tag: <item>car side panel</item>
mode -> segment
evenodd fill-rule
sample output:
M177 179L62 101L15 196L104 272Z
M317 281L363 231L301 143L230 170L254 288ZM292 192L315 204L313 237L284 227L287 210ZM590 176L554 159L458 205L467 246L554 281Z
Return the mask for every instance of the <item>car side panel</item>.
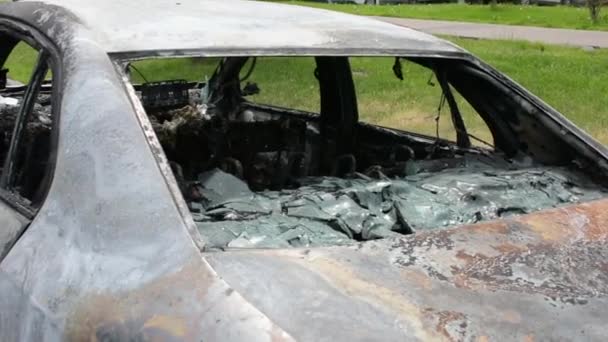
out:
M0 202L0 261L5 257L29 221L19 214L12 208L1 201Z
M38 11L40 27L57 45L61 55L61 111L56 120L59 129L54 176L46 200L33 221L0 265L0 341L164 340L173 341L279 341L292 340L289 336L220 279L202 258L176 202L182 198L173 195L169 184L172 180L164 176L154 153L163 153L151 147L121 79L109 57L85 28L58 12Z

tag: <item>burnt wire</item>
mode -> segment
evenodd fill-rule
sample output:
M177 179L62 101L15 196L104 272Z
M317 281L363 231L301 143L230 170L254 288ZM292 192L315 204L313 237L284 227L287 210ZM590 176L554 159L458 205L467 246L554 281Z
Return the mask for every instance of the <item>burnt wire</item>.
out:
M442 93L441 99L438 108L437 116L435 117L436 127L436 134L437 144L441 138L440 139L439 132L439 127L441 115L441 112L446 102L446 98L445 94ZM462 131L455 128L456 131L461 133L465 133L468 137L493 149L496 147L492 144L474 135L467 132L462 132Z
M149 83L149 82L146 77L145 77L141 71L132 64L129 64L129 68L133 70L143 79L145 83Z
M441 113L442 110L445 105L446 101L446 97L444 93L442 93L441 99L438 108L437 116L435 117L436 127L436 135L437 143L438 143L440 139L439 132L439 128ZM459 129L455 128L456 131L465 134L472 139L494 149L495 147L494 145L490 143L467 132L463 132Z
M442 110L445 105L446 101L446 97L444 93L442 93L439 105L437 111L437 116L435 117L436 127L436 136L437 142L438 144L440 139L439 132L439 127L440 123L441 113Z
M435 76L435 73L433 72L431 72L430 76L427 82L427 85L434 87L435 85L436 84L432 81Z
M467 132L465 132L470 138L490 147L493 149L496 147L492 144L486 141L471 134Z

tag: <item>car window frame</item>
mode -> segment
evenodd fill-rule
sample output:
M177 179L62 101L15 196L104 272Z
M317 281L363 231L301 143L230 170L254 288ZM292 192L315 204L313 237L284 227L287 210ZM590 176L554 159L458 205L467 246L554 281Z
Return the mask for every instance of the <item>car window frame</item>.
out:
M28 207L28 200L22 197L15 188L16 184L15 172L16 170L16 163L19 151L22 146L27 122L32 114L36 100L38 96L45 77L49 69L48 62L48 53L43 50L38 52L38 56L34 70L33 70L23 96L23 100L16 118L10 143L0 178L0 196L2 196L2 192L10 192L13 200L20 202L20 207Z
M44 177L40 185L41 197L40 201L32 202L22 197L15 191L10 188L10 184L0 183L0 200L28 220L32 221L46 200L56 170L57 148L59 136L59 129L60 111L62 99L62 91L60 87L62 83L63 75L60 65L60 57L59 48L45 35L37 29L6 17L0 16L0 34L13 38L20 42L25 42L39 52L36 66L30 78L30 82L36 79L35 74L42 74L39 84L35 87L34 96L30 96L29 101L32 106L41 88L44 84L45 75L51 70L53 77L51 84L51 114L52 120L50 136L49 157ZM7 153L6 160L0 161L4 165L0 179L4 180L10 158L14 157ZM21 120L25 120L28 113L23 114L21 107L15 125ZM11 147L17 138L16 146L24 135L15 138L14 134L11 138ZM17 44L9 45L9 51L4 57L8 58ZM27 84L24 97L29 93L33 85ZM41 64L42 59L46 62ZM23 102L22 107L27 105ZM0 62L4 64L6 60Z

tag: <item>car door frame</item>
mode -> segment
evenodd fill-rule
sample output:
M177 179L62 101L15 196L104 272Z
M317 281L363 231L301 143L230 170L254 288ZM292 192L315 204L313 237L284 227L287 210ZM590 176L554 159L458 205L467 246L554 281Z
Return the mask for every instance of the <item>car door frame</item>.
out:
M62 74L60 50L50 39L37 29L8 17L0 16L0 37L11 37L5 40L5 46L0 46L0 65L4 65L18 43L25 42L39 52L35 68L32 72L30 81L35 80L38 73L42 72L43 74L39 84L29 84L25 86L24 96L31 92L30 101L35 101L39 92L38 88L31 93L32 86L41 87L44 80L44 76L50 70L53 76L51 93L52 119L49 150L50 152L45 175L40 186L43 191L40 203L30 204L10 189L10 182L0 186L0 211L12 216L13 225L22 224L14 232L0 232L0 264L33 221L39 209L45 201L53 179L57 155L57 149L60 111L62 99ZM27 111L22 111L33 103L22 103L14 127L27 118ZM11 138L11 146L19 144L24 134L14 135ZM0 162L7 166L12 156L8 152L5 160ZM1 178L5 180L6 166L2 170Z

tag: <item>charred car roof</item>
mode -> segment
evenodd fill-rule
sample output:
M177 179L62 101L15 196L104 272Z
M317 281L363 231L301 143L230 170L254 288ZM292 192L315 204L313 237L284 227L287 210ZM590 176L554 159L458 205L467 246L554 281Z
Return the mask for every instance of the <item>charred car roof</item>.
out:
M254 1L232 0L187 0L173 1L151 0L116 1L70 0L46 0L42 1L23 1L10 5L10 11L39 25L57 25L58 20L51 18L57 16L68 18L62 22L91 31L93 39L109 53L205 50L207 55L216 50L238 52L273 51L280 54L327 51L333 54L379 54L397 51L427 53L431 52L460 53L464 51L448 42L417 31L363 17L310 8ZM57 29L58 35L64 29Z

